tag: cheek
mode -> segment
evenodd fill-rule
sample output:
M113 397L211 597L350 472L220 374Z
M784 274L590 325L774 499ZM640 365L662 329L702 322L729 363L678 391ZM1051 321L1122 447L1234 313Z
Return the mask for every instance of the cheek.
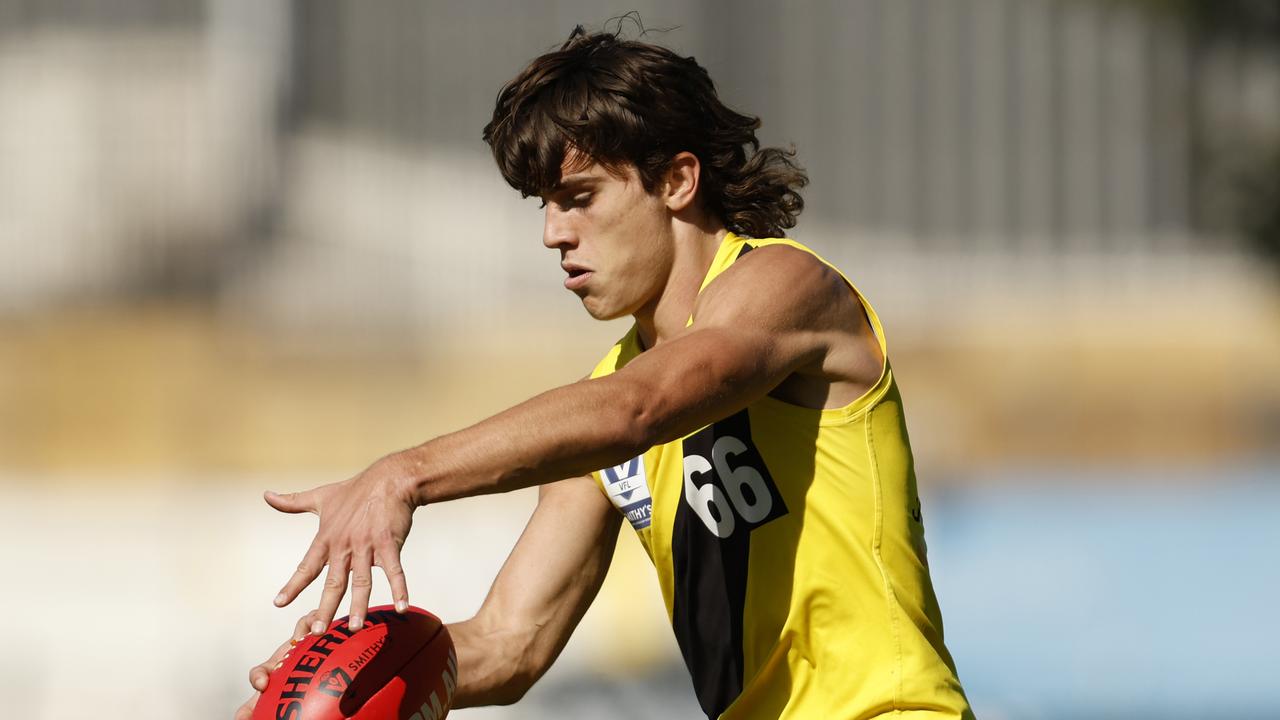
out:
M669 230L661 201L642 192L631 192L609 204L615 212L605 212L593 219L597 227L603 230L596 253L605 283L601 289L602 299L608 298L607 302L626 304L636 301L638 295L643 295L651 291L655 283L660 283L662 274L669 264L668 249L664 239Z

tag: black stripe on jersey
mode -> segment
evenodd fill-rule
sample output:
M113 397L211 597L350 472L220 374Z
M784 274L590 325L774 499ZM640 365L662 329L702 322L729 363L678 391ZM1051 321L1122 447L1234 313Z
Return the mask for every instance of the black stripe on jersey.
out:
M732 531L719 538L690 506L685 487L690 482L699 489L713 482L724 496L725 479L714 466L709 472L695 472L683 485L674 519L671 542L674 579L673 628L694 685L700 705L709 718L716 718L741 694L743 683L743 614L747 585L751 530L787 513L787 509L760 454L751 439L748 410L744 410L683 440L683 455L713 459L716 441L731 435L747 447L722 460L731 475L748 465L763 477L765 491L772 496L769 514L753 523L737 515ZM753 497L752 502L760 502L763 498Z

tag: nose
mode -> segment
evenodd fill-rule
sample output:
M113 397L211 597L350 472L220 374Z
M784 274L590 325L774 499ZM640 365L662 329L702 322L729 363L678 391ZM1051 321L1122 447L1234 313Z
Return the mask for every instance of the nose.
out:
M571 249L577 245L576 233L565 213L556 210L553 203L548 203L545 210L543 244L550 249Z

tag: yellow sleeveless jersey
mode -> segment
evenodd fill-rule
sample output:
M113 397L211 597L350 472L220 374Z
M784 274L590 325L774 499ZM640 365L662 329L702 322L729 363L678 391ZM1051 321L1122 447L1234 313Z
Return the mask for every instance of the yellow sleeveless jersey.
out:
M626 463L594 473L604 492L633 526L655 566L668 613L701 706L709 718L732 720L775 718L838 720L884 716L907 718L973 718L951 658L943 643L942 621L928 571L920 505L900 396L889 363L882 327L872 307L861 300L886 357L880 379L866 394L845 407L809 410L766 396L731 416L648 451ZM725 238L701 286L705 287L744 254L761 245L785 244L818 256L790 239L744 239L730 233ZM594 369L593 379L616 371L641 352L635 326Z

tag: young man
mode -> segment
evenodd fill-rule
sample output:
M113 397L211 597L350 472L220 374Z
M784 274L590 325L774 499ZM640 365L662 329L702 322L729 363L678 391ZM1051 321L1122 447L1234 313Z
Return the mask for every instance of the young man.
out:
M633 315L635 324L585 380L544 393L472 427L385 457L351 480L266 500L281 512L318 514L318 536L275 603L287 605L329 565L320 607L300 620L295 637L327 628L351 580L353 627L367 612L374 564L383 568L398 607L409 601L399 555L416 506L541 484L537 508L475 618L450 626L460 662L455 707L517 701L555 660L604 579L624 517L653 559L669 615L701 706L709 718L972 717L943 640L940 614L930 582L916 484L900 400L878 318L845 277L801 245L776 238L794 224L805 176L784 151L758 147L757 120L724 107L703 67L664 48L577 29L559 51L538 58L501 91L485 136L506 180L525 195L540 195L545 205L544 245L558 252L568 287L598 320ZM259 691L288 642L250 677Z

